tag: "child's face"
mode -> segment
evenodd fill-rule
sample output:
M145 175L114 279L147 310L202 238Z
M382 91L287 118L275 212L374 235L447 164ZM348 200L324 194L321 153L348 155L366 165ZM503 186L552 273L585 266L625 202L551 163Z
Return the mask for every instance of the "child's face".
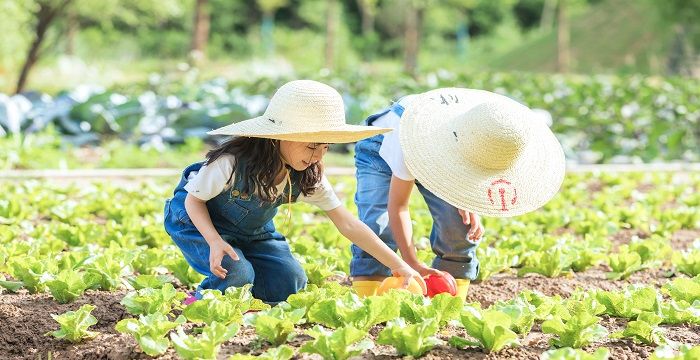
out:
M283 161L297 171L302 171L306 169L310 166L320 161L328 150L328 144L299 142L285 141L280 141L280 149Z

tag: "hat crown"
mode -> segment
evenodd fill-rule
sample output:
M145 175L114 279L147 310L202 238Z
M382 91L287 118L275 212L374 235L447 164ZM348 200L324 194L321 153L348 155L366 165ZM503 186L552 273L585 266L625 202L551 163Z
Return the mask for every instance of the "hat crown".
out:
M455 140L461 143L466 160L485 168L494 170L505 169L515 162L522 152L532 135L531 127L532 122L527 120L531 117L531 110L521 104L510 101L491 101L479 104L461 115L455 121L456 127L454 132Z
M310 132L331 128L345 126L345 116L343 99L337 91L328 85L312 80L296 80L287 83L280 87L273 96L263 116L267 118L271 125L290 128L306 129Z

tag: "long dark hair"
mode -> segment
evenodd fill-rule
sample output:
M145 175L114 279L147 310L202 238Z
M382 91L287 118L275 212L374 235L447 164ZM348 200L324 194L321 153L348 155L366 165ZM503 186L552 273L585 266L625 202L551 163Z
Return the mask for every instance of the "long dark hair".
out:
M275 201L278 194L274 182L275 178L283 169L284 165L280 151L280 141L272 139L241 137L232 137L218 147L209 151L206 156L206 164L212 163L221 156L230 154L235 157L234 171L240 171L239 176L245 180L240 192L255 193L262 201L271 203ZM299 172L287 166L291 176L300 174L298 182L301 192L305 195L313 194L317 185L321 180L323 172L322 164L318 162ZM237 167L239 160L244 161L245 167L241 169ZM233 172L227 181L227 185L233 181Z

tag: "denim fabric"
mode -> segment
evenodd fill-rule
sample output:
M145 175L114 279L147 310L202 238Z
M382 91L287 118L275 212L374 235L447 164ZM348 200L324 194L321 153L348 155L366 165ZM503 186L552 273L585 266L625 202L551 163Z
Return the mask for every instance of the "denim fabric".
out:
M225 279L218 278L209 271L209 245L193 224L183 204L188 192L184 189L190 172L200 170L202 163L193 164L185 169L171 199L166 200L164 212L164 223L166 231L180 249L188 263L198 272L206 276L197 290L214 289L224 291L229 287L238 287L248 284L253 284L252 293L257 298L272 304L282 301L305 287L307 278L302 267L292 254L284 236L275 230L273 219L277 211L277 207L288 200L289 185L274 203L265 203L256 194L247 194L242 191L244 182L239 170L245 167L240 161L235 172L236 175L232 186L206 203L212 222L222 238L234 248L240 259L234 262L228 255L223 258L222 265L228 272ZM301 192L297 186L299 174L292 171L292 197L294 202Z
M468 240L467 235L469 227L464 225L456 207L449 204L432 193L416 181L416 186L426 202L433 219L433 227L429 238L435 257L432 263L432 267L449 273L456 278L473 280L478 276L479 262L476 256L477 243ZM372 229L379 238L393 250L397 249L389 224L387 209L388 197L392 171L386 162L380 157L379 152L383 139L381 134L358 142L355 147L355 156L357 187L355 202L361 220ZM356 245L351 246L353 256L350 266L351 276L391 276L390 270ZM390 111L395 111L400 117L404 108L395 102L391 107L369 117L364 124L370 125L377 119Z

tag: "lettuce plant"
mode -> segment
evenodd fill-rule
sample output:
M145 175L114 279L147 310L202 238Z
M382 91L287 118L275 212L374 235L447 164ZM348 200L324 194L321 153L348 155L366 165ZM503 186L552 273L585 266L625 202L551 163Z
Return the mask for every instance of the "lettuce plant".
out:
M549 342L556 347L567 347L580 348L589 344L607 335L608 331L599 323L601 318L595 315L605 311L605 307L592 298L586 298L582 299L571 299L567 301L567 308L551 318L542 323L542 332L555 335Z
M606 348L598 348L594 353L589 353L582 350L567 347L564 348L549 350L543 353L540 358L542 360L608 360L611 352Z
M415 357L420 357L435 346L443 342L434 336L437 332L438 328L438 324L436 320L432 319L426 319L421 322L413 324L407 324L403 318L398 318L388 322L386 327L380 332L376 343L387 345L391 345L395 347L399 355L407 355Z
M95 337L99 334L96 332L86 330L91 326L96 324L97 320L91 313L95 308L95 306L90 304L86 304L81 306L78 310L73 311L69 311L60 315L51 314L51 316L60 326L59 330L48 333L54 337L60 339L64 339L74 343L79 342L84 339L90 339Z
M46 285L49 289L52 295L59 303L63 304L71 302L78 298L88 288L88 284L84 280L86 274L70 269L68 270L62 270L57 274L46 277L44 281Z
M630 338L635 342L650 345L666 343L662 329L658 327L658 326L664 318L652 312L642 312L637 318L637 320L629 322L623 331L616 332L610 335L614 338Z
M294 355L294 349L291 347L286 345L282 345L277 347L269 349L263 353L259 355L241 354L235 354L227 360L254 360L258 359L263 360L287 360L291 359Z
M364 351L375 346L371 340L365 339L366 333L351 326L341 327L331 331L325 329L317 325L313 329L307 330L307 334L313 337L313 341L306 342L299 350L304 353L320 354L323 359L332 360L344 360L359 355Z
M507 346L519 345L517 334L511 330L511 317L507 314L501 311L492 309L484 310L471 306L465 306L461 315L461 321L467 334L477 340L477 342L473 342L460 337L453 336L449 341L451 345L459 348L467 346L477 346L492 352L498 351Z
M226 325L214 322L203 328L199 336L189 335L185 334L182 327L178 327L177 331L170 334L171 341L178 355L185 359L216 359L221 344L235 336L241 326L237 324Z
M253 318L251 322L255 329L258 336L276 346L283 344L291 339L294 335L295 325L303 323L305 311L304 309L298 309L290 311L284 311L281 307L276 307L269 310L256 314Z
M145 315L140 315L138 319L124 319L118 322L115 326L115 331L132 335L136 340L143 351L150 356L155 356L163 354L170 347L170 341L166 336L170 331L180 325L185 323L185 318L180 316L173 321L170 321L167 316L156 312L156 313Z
M150 288L146 288L139 290L130 292L121 300L120 304L124 305L129 313L135 315L145 315L155 313L168 314L172 309L174 305L178 305L186 296L185 294L176 290L172 284L165 284L162 288L158 289Z
M353 293L348 293L342 297L337 299L323 300L313 305L310 309L308 315L309 321L314 322L332 328L338 328L349 325L365 331L375 325L398 317L400 313L400 309L390 297L386 296L371 296L361 300Z

